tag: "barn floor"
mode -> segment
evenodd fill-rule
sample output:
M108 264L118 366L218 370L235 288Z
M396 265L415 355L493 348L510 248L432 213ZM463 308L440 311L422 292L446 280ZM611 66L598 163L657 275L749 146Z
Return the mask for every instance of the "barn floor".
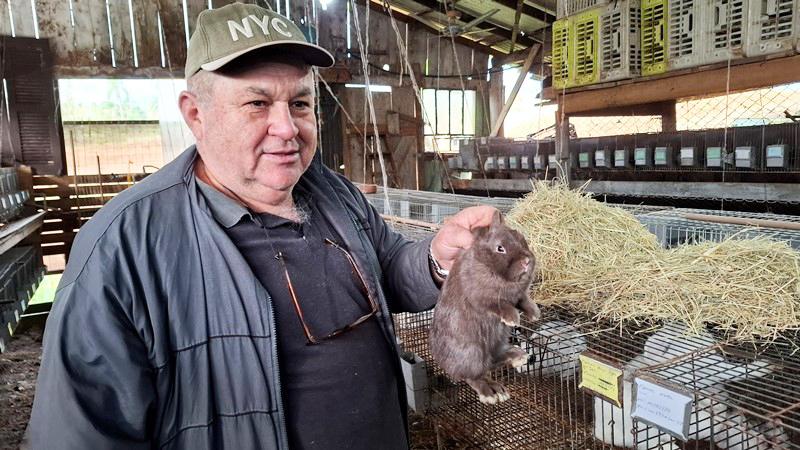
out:
M16 335L10 343L8 351L0 355L0 450L18 449L23 437L29 417L34 396L36 378L40 363L41 351L42 328L31 328ZM409 421L411 440L411 449L416 450L463 449L467 446L444 436L439 436L441 448L437 446L437 438L434 426L430 419L420 415L410 414Z
M0 355L0 450L18 449L23 437L29 418L34 396L36 377L40 363L42 328L38 327L28 329L18 334L12 339L6 352Z

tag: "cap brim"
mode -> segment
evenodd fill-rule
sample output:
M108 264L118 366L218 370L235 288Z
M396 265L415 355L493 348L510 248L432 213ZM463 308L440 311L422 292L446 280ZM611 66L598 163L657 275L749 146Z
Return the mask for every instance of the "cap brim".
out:
M264 43L227 55L224 57L201 65L200 68L206 71L215 71L237 58L250 52L258 49L267 48L282 48L288 50L286 54L295 54L306 63L313 66L322 67L330 67L334 65L335 61L334 57L325 49L317 45L309 43L292 40L283 40Z

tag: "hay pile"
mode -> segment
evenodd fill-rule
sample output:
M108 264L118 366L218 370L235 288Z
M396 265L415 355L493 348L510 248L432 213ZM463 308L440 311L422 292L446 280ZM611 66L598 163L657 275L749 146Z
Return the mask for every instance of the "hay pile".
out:
M559 306L569 310L619 322L632 321L636 323L680 319L693 331L697 332L709 323L740 341L773 340L783 331L800 329L800 254L785 243L766 239L729 239L721 243L707 242L668 250L661 247L655 237L632 215L626 211L597 202L582 190L574 191L564 186L536 182L533 192L517 203L507 216L508 223L524 234L537 258L540 281L532 295L539 304Z

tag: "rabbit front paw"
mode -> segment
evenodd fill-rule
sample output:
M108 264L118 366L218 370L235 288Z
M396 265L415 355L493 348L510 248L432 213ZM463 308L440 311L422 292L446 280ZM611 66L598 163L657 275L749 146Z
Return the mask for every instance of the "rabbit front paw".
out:
M520 313L515 309L511 310L504 310L500 315L501 322L505 325L512 327L520 326Z

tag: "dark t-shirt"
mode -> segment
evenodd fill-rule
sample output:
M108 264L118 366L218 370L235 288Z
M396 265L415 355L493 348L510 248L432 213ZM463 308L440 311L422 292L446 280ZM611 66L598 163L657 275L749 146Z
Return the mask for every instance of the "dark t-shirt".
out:
M393 362L393 353L376 319L372 317L352 330L316 345L309 345L288 290L283 265L275 257L281 252L306 322L314 337L321 337L354 321L371 310L359 281L345 255L339 250L324 243L325 237L341 244L339 237L315 208L313 200L298 187L295 191L295 202L308 213L307 220L300 224L266 213L243 217L227 231L258 279L269 291L275 313L281 382L290 447L296 449L408 449Z

